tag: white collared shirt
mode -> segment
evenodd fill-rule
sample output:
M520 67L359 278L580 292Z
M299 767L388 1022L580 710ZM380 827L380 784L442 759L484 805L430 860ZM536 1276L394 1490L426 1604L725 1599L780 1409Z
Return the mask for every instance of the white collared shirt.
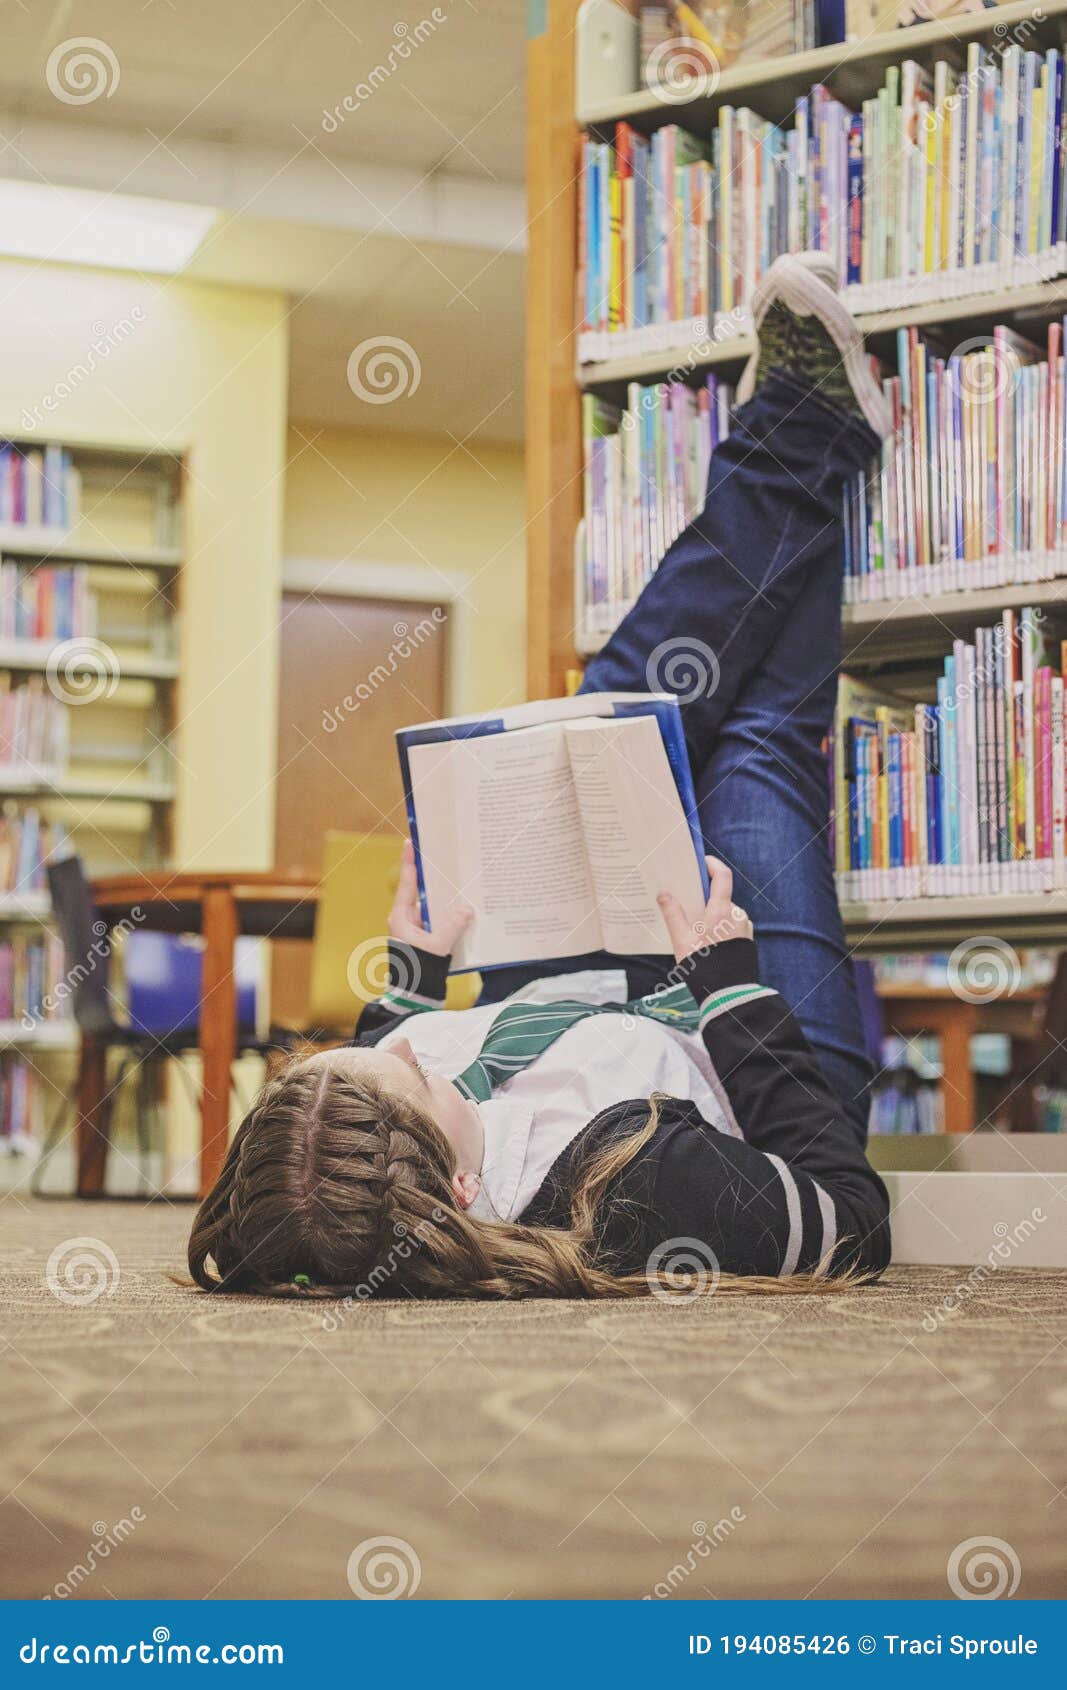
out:
M485 1141L481 1191L469 1211L482 1220L517 1220L538 1190L553 1162L598 1112L614 1104L659 1092L695 1103L706 1120L719 1130L741 1136L727 1099L699 1035L675 1030L651 1019L621 1013L590 1016L562 1034L532 1065L498 1088L491 1100L479 1105ZM434 1072L452 1079L475 1060L492 1022L504 1006L500 1003L462 1011L431 1011L407 1018L399 1032L409 1041L418 1059ZM550 1002L569 998L597 1004L626 1002L627 988L623 970L584 971L540 979L505 1001ZM390 1037L380 1047L388 1050Z

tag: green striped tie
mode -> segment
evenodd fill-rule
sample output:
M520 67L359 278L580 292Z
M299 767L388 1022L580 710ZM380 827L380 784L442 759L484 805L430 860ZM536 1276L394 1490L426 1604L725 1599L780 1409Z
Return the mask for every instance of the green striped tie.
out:
M495 1089L527 1068L567 1030L589 1016L606 1013L622 1013L649 1018L691 1033L699 1028L699 1010L687 986L677 985L624 1004L592 1004L567 1000L542 1005L523 1002L507 1005L493 1021L476 1060L452 1082L465 1097L477 1102L489 1101Z

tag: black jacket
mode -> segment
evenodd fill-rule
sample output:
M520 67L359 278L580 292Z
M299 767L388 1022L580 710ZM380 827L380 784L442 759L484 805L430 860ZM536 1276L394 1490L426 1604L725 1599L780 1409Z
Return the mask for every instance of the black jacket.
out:
M734 939L694 954L677 971L701 1007L703 1039L743 1137L728 1136L708 1124L691 1101L664 1100L656 1133L609 1186L601 1202L597 1258L616 1272L641 1272L656 1253L664 1268L684 1265L687 1252L699 1264L698 1244L723 1273L779 1275L812 1269L823 1259L835 1273L852 1266L875 1273L889 1265L888 1195L839 1107L807 1041L781 997L758 984L756 946L751 940ZM558 1158L520 1218L524 1224L565 1227L569 1221L569 1197L580 1169L605 1144L636 1130L648 1117L648 1097L613 1106L597 1115ZM411 1013L438 1006L444 994L448 960L398 949L391 959L393 986L363 1013L355 1043L376 1043ZM400 985L413 977L419 980L418 1001Z

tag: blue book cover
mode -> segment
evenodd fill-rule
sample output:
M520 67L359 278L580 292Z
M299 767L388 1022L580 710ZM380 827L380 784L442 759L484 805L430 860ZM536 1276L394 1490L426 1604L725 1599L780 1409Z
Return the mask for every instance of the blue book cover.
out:
M475 908L475 920L452 961L454 971L500 967L605 949L621 954L664 954L670 949L654 892L671 889L698 920L709 890L704 848L678 697L667 693L590 693L402 728L396 736L410 837L414 848L423 920L432 931L432 912L459 894ZM456 742L492 742L499 747L486 756L449 755ZM623 728L631 721L651 722L655 729L588 737L600 726ZM648 942L612 943L625 931ZM648 884L656 876L666 877L662 886Z
M635 131L632 140L632 159L634 206L634 245L633 308L634 327L643 327L649 323L648 257L649 147L647 140Z
M889 835L888 866L893 869L904 865L903 841L902 772L900 734L894 731L887 736L887 766Z
M846 0L816 0L815 14L816 30L816 46L823 46L845 42L846 36Z

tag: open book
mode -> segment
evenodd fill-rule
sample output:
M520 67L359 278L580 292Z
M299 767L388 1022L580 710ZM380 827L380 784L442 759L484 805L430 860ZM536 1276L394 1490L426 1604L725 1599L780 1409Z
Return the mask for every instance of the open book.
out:
M670 952L669 938L655 898L661 890L672 891L695 922L705 907L708 881L678 703L672 694L593 694L515 707L493 716L455 718L398 731L397 740L425 922L431 927L457 895L472 905L476 915L451 962L454 972L562 957L603 949L620 955Z

